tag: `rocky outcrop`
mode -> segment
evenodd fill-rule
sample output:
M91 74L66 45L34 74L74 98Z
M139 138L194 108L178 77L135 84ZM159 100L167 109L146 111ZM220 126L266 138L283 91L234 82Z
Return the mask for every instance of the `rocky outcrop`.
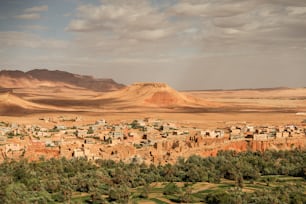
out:
M277 139L262 141L249 141L243 140L231 141L227 138L215 139L209 139L198 136L196 137L188 138L185 140L167 140L161 141L155 144L154 147L147 148L144 152L143 156L147 161L148 163L163 164L168 163L172 163L176 162L178 157L184 157L186 158L193 155L197 155L205 157L210 156L216 156L219 151L224 150L230 150L238 152L251 151L258 151L263 152L267 150L281 150L306 149L306 143L305 138L291 138Z
M164 83L154 82L150 82L148 83L135 83L122 89L102 96L103 99L110 99L115 100L123 104L118 104L118 106L141 107L150 107L173 108L183 108L190 107L194 108L207 107L218 107L224 105L213 102L209 102L200 98L194 97L181 92L177 91Z
M68 72L55 70L56 71L52 71L45 69L36 69L26 72L18 71L14 71L4 70L0 71L0 78L1 82L0 87L5 88L28 88L26 87L32 88L36 86L59 86L57 85L66 86L72 86L101 92L117 90L124 87L124 85L116 83L113 79L98 79L91 76L82 75L74 74Z

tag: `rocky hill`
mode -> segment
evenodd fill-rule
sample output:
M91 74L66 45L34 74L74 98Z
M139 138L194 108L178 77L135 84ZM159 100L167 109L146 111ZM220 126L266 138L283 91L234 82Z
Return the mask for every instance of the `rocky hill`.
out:
M116 83L113 79L98 79L91 76L82 75L74 74L68 72L55 70L56 71L52 71L44 69L36 69L26 72L18 71L14 71L4 70L0 71L0 82L1 80L0 87L3 88L33 88L37 87L46 86L54 87L59 86L78 87L101 92L117 90L124 87L124 85Z
M164 83L152 82L150 83L135 83L120 90L112 92L102 96L105 100L106 98L111 99L118 101L123 104L124 103L133 106L143 107L145 106L160 107L164 108L181 107L197 107L208 106L215 107L221 104L219 104L203 100L203 99L188 95L177 91Z

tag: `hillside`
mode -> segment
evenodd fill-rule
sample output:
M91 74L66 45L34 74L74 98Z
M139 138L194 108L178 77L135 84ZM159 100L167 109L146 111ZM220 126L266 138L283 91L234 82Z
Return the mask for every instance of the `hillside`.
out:
M100 97L104 99L111 99L115 101L119 104L124 104L128 105L132 107L159 107L164 108L187 107L200 107L205 106L216 107L221 105L221 103L208 102L203 99L188 95L188 94L181 93L172 88L164 83L160 83L155 82L151 83L135 83L120 90L108 93Z
M0 93L0 115L18 115L34 113L39 112L44 112L63 111L75 111L74 109L62 107L54 106L53 105L41 104L29 101L10 92L5 92L7 93Z
M19 114L20 113L26 113L35 110L39 110L43 109L43 106L27 101L23 99L8 92L9 93L4 93L0 94L0 114L3 115L7 114L12 115L15 113Z
M74 87L87 89L101 92L117 90L125 86L117 83L111 79L98 79L90 76L73 74L68 72L55 70L56 71L52 71L44 69L37 69L26 72L18 71L14 71L4 70L0 71L0 87L5 88L35 88L44 86L51 87Z

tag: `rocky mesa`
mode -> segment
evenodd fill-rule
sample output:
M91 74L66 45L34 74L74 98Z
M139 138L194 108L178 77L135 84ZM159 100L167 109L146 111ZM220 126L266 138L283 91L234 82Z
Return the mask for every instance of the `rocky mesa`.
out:
M157 82L138 82L117 91L111 92L100 97L102 99L112 99L117 102L123 106L134 107L147 107L166 108L189 107L208 107L206 106L215 107L222 106L223 104L212 102L207 101L201 98L198 98L178 91L172 88L165 83Z

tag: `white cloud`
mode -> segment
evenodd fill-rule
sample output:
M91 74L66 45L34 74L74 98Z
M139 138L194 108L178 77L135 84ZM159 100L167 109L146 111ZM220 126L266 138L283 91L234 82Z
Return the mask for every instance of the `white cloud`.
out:
M24 14L23 14L15 16L15 18L25 20L36 20L41 18L41 15L38 13L26 13Z
M110 59L129 57L134 58L159 58L159 55L167 55L180 58L187 56L198 56L204 53L209 56L247 53L255 53L272 50L276 51L292 46L304 46L306 38L303 20L293 15L288 16L288 7L300 7L301 1L297 4L291 3L280 3L275 0L268 1L242 0L218 0L214 1L194 0L181 0L161 8L154 6L149 1L141 0L122 1L118 0L110 1L105 0L99 5L79 5L75 18L66 26L67 31L74 32L76 37L72 43L75 50L82 50L92 56L103 56ZM295 8L295 13L303 13Z
M206 10L207 12L208 6L209 8L209 3L197 4L192 4L188 2L183 2L178 4L172 8L172 11L179 15L185 15L198 16L202 15Z
M68 31L80 32L89 31L93 29L88 25L87 26L87 22L83 20L78 20L80 19L71 21L69 25L66 29Z
M70 13L66 13L62 15L65 17L69 17L73 14Z
M227 28L223 31L227 34L236 34L241 32L242 31L235 29L231 28Z
M299 15L306 14L306 7L293 7L291 6L286 9L288 10L290 15Z
M39 12L48 11L48 5L44 5L40 6L37 6L25 9L24 11L27 13Z
M68 45L68 43L64 41L52 39L46 39L36 35L23 32L0 32L0 46L3 48L19 48L17 47L24 48L58 48L66 48Z
M67 31L78 32L101 32L108 36L110 35L124 38L128 37L135 38L139 37L139 39L151 40L158 39L168 36L171 32L169 28L171 26L169 23L166 15L154 8L148 3L144 1L135 2L134 4L129 2L120 4L112 3L101 4L100 6L88 5L83 5L78 8L78 17L70 22L66 29Z
M38 30L39 31L44 30L48 30L48 27L39 25L23 25L19 27L21 28L21 29L33 31L34 30Z
M16 19L29 20L36 20L41 18L41 14L39 13L46 11L48 11L48 5L44 5L40 6L37 6L25 9L23 13L19 15L16 15L15 17Z
M135 32L131 38L141 39L148 40L154 40L163 38L171 35L172 33L171 29L157 29L153 30L143 30L139 32Z
M206 17L223 17L234 16L248 11L256 6L256 2L254 1L250 1L246 0L242 1L241 0L235 1L182 1L174 6L170 10L177 15L189 16Z
M145 67L149 69L159 68L178 67L184 68L205 69L220 67L223 71L238 66L240 70L247 69L250 64L255 68L256 63L266 59L260 66L269 65L268 57L258 57L259 55L268 56L275 56L274 61L283 53L288 53L291 57L298 56L295 64L301 67L304 62L302 57L306 44L305 0L287 1L283 0L182 0L168 1L161 6L154 0L104 0L98 5L90 4L82 5L81 2L75 11L70 11L72 20L67 24L66 29L72 37L69 42L53 39L48 39L44 37L27 33L15 32L0 33L0 47L5 50L1 54L3 61L7 58L5 53L11 53L12 56L17 55L26 63L29 55L33 52L31 62L51 67L56 65L73 69L78 66L80 71L88 67L98 70L102 67L107 67L124 69L133 68L141 70ZM46 28L33 25L26 25L22 28L29 30L38 30ZM40 13L34 9L22 14ZM244 57L252 56L250 60ZM296 49L287 49L295 46ZM13 57L10 61L15 62Z

